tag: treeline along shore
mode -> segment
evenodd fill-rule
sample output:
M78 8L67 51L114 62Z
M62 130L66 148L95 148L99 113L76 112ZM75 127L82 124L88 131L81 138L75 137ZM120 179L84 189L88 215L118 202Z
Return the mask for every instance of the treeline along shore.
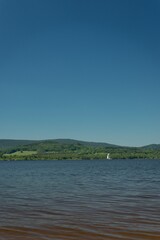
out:
M75 140L67 139L56 139L54 140L45 140L41 141L25 140L0 140L0 160L59 160L70 159L75 160L86 159L107 159L107 156L109 153L110 159L160 159L160 144L154 144L142 147L125 147L104 143L87 142Z

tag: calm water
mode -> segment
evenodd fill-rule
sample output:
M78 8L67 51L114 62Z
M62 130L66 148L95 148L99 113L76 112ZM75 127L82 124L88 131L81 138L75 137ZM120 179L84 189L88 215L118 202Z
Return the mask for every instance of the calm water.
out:
M84 239L82 240L127 239L160 239L160 160L116 160L106 161L99 160L95 161L14 161L0 162L0 240L9 240L13 239L18 240L54 240L69 240Z

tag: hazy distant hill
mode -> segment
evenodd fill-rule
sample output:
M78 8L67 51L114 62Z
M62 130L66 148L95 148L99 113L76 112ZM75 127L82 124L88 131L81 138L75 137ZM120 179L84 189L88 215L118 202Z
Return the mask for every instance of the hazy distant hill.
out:
M17 140L7 139L4 139L0 140L0 149L7 149L14 148L22 146L26 146L31 147L32 145L36 146L41 145L49 145L57 143L58 144L68 144L66 145L79 144L84 146L101 147L119 147L119 146L111 144L105 143L81 141L77 140L69 139L62 139L44 140Z
M52 140L44 140L47 141L55 142L65 144L80 144L86 146L101 147L120 147L120 146L112 144L100 142L93 142L83 141L71 139L56 139Z
M144 149L148 149L159 150L160 148L160 144L151 144L149 145L143 146Z
M88 147L96 147L121 148L127 148L125 147L116 145L102 142L93 142L83 141L71 139L59 139L41 140L23 140L5 139L0 139L0 148L1 150L5 149L9 149L18 147L25 146L29 148L32 148L36 146L36 149L38 146L53 145L58 144L63 145L61 144L68 145L73 145L77 144ZM143 149L148 149L159 150L160 148L160 144L151 144L146 146L140 147Z
M35 143L36 142L38 141L30 140L19 140L5 139L1 139L0 142L0 149L5 149L12 148L20 146L22 146Z

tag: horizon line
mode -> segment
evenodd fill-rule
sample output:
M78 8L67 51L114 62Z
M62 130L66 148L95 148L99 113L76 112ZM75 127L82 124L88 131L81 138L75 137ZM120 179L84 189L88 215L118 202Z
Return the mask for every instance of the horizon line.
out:
M144 145L137 146L129 145L121 145L108 142L102 141L97 141L83 140L71 138L48 138L44 139L46 138L42 139L27 139L21 138L23 139L17 138L19 139L15 138L3 138L1 139L0 137L0 141L4 141L2 140L7 141L7 140L10 141L50 141L55 140L53 141L58 140L70 140L80 142L96 143L103 144L107 144L119 147L133 147L133 148L135 147L136 148L148 146L153 145L160 145L157 143L152 143Z

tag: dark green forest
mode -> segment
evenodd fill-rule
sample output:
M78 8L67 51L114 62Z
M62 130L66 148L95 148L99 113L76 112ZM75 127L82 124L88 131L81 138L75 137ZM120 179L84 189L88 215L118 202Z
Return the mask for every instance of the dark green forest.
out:
M107 155L109 152L111 160L112 159L160 159L160 145L152 145L141 147L125 147L104 143L86 142L74 140L66 139L59 139L55 140L34 141L16 140L0 140L0 160L57 160L70 159L74 160L83 159L107 159Z

